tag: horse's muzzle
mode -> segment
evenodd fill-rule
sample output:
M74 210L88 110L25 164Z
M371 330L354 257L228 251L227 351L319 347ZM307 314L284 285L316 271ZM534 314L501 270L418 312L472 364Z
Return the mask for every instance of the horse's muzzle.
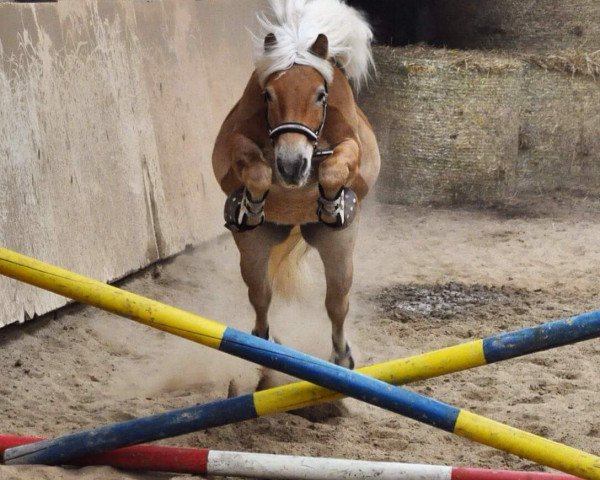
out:
M299 186L303 184L308 176L309 164L310 162L308 158L302 155L298 155L297 158L292 161L280 158L276 159L277 170L281 179L287 185Z
M275 145L275 170L282 186L287 187L299 187L304 185L310 176L310 172L314 147L303 137L296 133L289 133L280 136Z

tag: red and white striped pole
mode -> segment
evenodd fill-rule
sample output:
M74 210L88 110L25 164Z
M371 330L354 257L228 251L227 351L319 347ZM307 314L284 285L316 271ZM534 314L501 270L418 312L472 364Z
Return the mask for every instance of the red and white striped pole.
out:
M355 480L362 479L393 480L574 480L578 477L562 474L552 474L536 472L527 472L492 470L443 466L353 460L246 453L223 451L210 451L208 455L207 474L215 475L246 477L269 479L302 480Z
M574 476L559 474L442 466L338 459L249 453L151 445L140 445L111 451L79 459L73 463L77 465L106 465L127 470L139 470L219 476L231 476L267 479L302 480L355 480L359 479L396 480L578 480ZM8 448L44 440L38 437L27 437L8 435L0 435L0 455Z

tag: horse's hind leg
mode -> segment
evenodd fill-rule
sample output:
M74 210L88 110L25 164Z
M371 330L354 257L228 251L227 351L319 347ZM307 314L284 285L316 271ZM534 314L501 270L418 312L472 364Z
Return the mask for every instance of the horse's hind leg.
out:
M351 369L354 368L354 360L352 356L350 347L344 335L344 324L349 308L349 292L352 284L353 274L353 251L358 229L358 217L349 227L343 230L334 230L327 226L320 224L309 224L301 226L303 236L307 242L318 250L324 265L326 280L326 298L325 302L328 315L332 323L332 340L333 346L331 360L337 364Z
M242 277L248 288L248 296L256 314L255 326L251 333L265 339L269 339L268 310L271 302L272 294L272 282L268 273L269 259L273 247L282 242L288 237L291 227L279 226L266 223L256 229L240 233L233 234L236 243L240 253L240 264Z

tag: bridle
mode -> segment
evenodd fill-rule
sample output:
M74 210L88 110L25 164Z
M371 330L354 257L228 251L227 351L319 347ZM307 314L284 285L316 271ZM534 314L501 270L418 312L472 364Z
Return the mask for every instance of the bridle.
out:
M246 186L242 185L239 189L228 196L225 206L225 227L234 232L244 232L258 227L265 222L265 203L269 190L266 191L261 199L254 200ZM356 194L348 187L342 186L333 199L326 197L323 187L318 183L319 193L316 215L319 221L332 228L339 229L346 228L352 221L358 208ZM266 107L265 119L269 138L274 146L279 135L286 133L298 133L304 135L312 142L313 150L313 158L333 155L334 149L318 149L318 142L325 124L327 109L327 83L325 83L324 94L322 101L322 116L319 126L314 130L302 122L285 122L271 129L269 119L269 95L267 91L263 91Z
M325 93L326 95L323 101L321 122L316 130L311 129L310 127L300 122L285 122L273 128L272 129L269 121L268 110L268 103L266 106L266 121L269 137L274 145L278 136L285 133L300 133L307 137L313 144L313 157L318 157L332 155L333 153L333 149L318 149L318 141L322 132L325 123L327 110L327 102L328 86L326 81L325 86ZM265 103L267 103L266 94L265 97Z

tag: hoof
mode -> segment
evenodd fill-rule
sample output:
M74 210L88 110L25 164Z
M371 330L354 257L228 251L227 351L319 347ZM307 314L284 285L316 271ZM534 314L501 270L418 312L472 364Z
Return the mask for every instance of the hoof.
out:
M346 347L343 354L338 353L335 348L330 359L331 362L343 367L353 370L355 366L355 363L351 351L351 349L348 343L346 343Z
M268 327L264 335L264 336L259 333L258 330L254 329L251 331L252 335L257 337L262 338L266 340L269 340L269 329Z

